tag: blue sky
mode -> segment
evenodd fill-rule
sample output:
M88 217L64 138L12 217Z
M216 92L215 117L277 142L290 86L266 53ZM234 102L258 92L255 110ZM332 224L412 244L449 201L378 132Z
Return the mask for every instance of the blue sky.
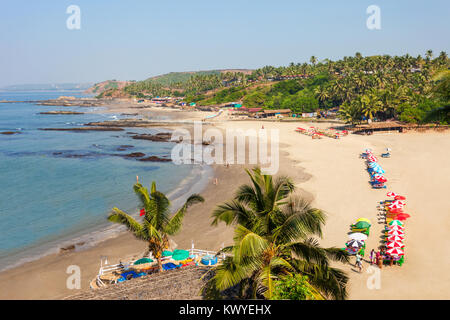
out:
M351 55L358 51L365 55L385 54L400 55L407 53L416 56L431 48L436 55L441 51L450 52L450 0L423 1L415 0L324 0L320 1L284 0L271 1L259 0L220 1L212 0L176 0L154 1L85 0L33 1L14 0L0 3L0 86L27 83L94 82L110 79L129 80L141 80L153 75L174 71L186 71L231 68L257 68L268 64L276 66L308 61L311 55L317 56L320 60L325 58L336 59ZM381 30L369 30L366 26L366 8L373 3L381 8ZM73 4L81 8L81 30L70 30L66 28L67 7Z

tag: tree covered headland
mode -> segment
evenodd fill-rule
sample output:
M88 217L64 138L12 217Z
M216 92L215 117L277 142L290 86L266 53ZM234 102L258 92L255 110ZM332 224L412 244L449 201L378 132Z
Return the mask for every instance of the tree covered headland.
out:
M309 112L338 108L339 117L349 123L358 123L367 119L387 120L392 119L413 123L434 122L444 124L450 124L450 105L449 100L450 84L449 60L446 52L441 52L436 58L429 49L424 56L413 57L408 54L401 56L391 56L387 55L363 57L360 53L335 61L327 59L319 62L316 57L312 56L309 63L294 63L280 67L266 66L247 74L240 72L194 74L180 81L163 84L150 79L133 83L122 89L128 95L137 97L170 95L184 97L186 102L195 102L199 105L211 105L237 101L241 101L247 107L261 107L271 109L290 108L294 113Z

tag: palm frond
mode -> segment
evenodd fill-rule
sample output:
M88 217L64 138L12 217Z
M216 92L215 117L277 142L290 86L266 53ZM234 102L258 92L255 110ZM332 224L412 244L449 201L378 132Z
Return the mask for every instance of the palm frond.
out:
M142 232L143 228L141 224L138 222L132 217L123 211L115 207L112 209L112 213L108 216L108 220L112 222L121 224L126 226L130 232L131 231L137 238L142 238L143 234Z

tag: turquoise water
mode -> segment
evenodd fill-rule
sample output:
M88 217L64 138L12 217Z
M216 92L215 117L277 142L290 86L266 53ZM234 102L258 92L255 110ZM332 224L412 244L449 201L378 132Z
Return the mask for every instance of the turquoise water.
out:
M70 132L37 130L46 127L76 127L88 122L125 118L117 114L51 115L38 115L41 111L66 110L89 112L94 108L43 106L27 103L0 103L0 131L21 131L16 135L0 135L0 270L58 250L64 244L85 242L77 250L90 245L121 230L107 221L106 217L114 205L134 215L137 211L138 200L132 189L137 174L141 182L148 185L155 179L160 190L168 193L171 199L175 199L174 206L188 192L199 192L205 182L207 169L163 163L142 162L117 156L133 152L142 152L148 155L168 156L174 144L131 139L126 132L153 133L157 130L129 128L119 132ZM36 100L76 94L64 92L16 93L0 93L0 100ZM124 145L135 146L123 151L117 149Z

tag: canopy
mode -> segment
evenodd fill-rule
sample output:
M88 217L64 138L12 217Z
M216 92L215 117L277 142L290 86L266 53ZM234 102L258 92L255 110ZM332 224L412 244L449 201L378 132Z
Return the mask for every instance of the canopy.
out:
M398 195L397 196L396 195L394 199L397 200L406 200L406 197Z
M391 203L393 204L397 204L406 205L406 202L402 200L396 200Z
M347 245L347 247L357 248L361 248L363 246L363 242L361 241L355 240L351 239L353 240L348 241L346 245Z
M402 242L398 241L394 242L388 242L386 246L389 248L403 248L404 246L404 244Z
M166 250L162 252L162 255L163 257L172 256L173 253L171 251L167 250Z
M367 239L369 237L366 234L357 232L355 233L353 233L349 234L349 238L355 240L363 241Z
M133 263L133 265L138 265L142 264L149 263L153 262L153 260L149 258L142 258L138 260Z
M410 218L410 215L406 213L401 213L397 215L396 218L397 220L401 220L403 221L407 219L408 218Z
M390 230L389 232L388 230L388 235L397 235L395 236L402 235L403 237L404 233L404 232L400 230Z
M176 250L173 252L172 259L179 261L187 259L189 256L189 251L185 250Z
M372 168L381 166L379 164L375 162L372 162L367 165Z
M389 242L393 242L393 241L397 242L401 242L405 239L404 238L403 236L391 236L387 238L388 243Z
M403 210L400 208L396 208L398 209L390 209L389 212L395 214L403 213Z
M389 208L392 209L400 209L404 207L404 205L400 204L393 204L389 205Z
M388 227L390 228L388 229L393 230L399 230L403 231L404 229L404 227L399 225L393 225Z
M385 252L388 253L390 255L395 256L399 256L404 255L404 251L398 248L393 248L389 249Z
M388 192L387 195L389 197L395 197L399 195L393 192Z
M357 229L361 229L368 228L372 225L366 221L360 221L358 222L353 226L356 227Z
M360 222L362 222L360 221L366 222L370 224L371 224L371 221L369 219L365 218L360 218L355 221Z
M394 226L396 225L401 226L405 225L400 221L398 220L394 220L390 222L389 221L389 226Z

